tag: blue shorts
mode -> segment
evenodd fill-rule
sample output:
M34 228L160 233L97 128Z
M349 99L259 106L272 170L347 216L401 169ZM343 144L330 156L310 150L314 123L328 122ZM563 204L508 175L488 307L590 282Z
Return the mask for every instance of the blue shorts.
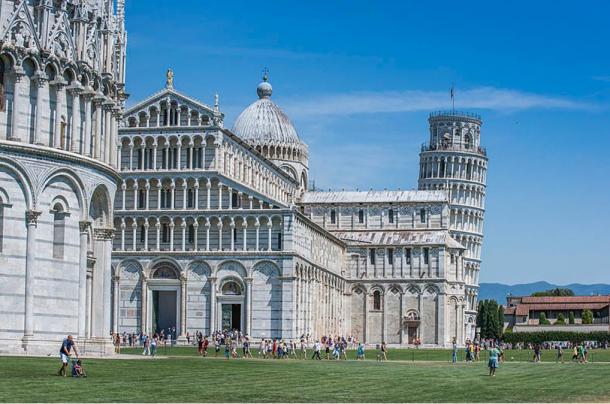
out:
M493 369L498 368L498 359L496 358L490 358L489 360L488 367Z
M62 363L67 364L69 362L69 358L65 353L61 352L60 355L60 356Z

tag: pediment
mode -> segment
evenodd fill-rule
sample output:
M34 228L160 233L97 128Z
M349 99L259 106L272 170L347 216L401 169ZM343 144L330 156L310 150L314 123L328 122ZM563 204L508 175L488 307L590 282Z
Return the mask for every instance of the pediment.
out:
M195 111L202 115L206 115L212 117L215 113L214 109L208 105L198 100L181 93L172 88L166 88L129 108L125 111L124 116L126 118L137 115L142 112L147 112L151 109L157 108L160 103L164 103L169 99L171 103L176 103L181 106L188 107L190 110Z

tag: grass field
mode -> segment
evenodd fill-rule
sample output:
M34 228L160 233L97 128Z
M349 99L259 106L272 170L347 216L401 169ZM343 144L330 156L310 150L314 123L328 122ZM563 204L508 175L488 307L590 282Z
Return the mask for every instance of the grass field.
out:
M488 377L485 363L468 364L464 363L391 361L387 362L266 360L229 360L180 356L154 359L86 359L85 366L89 375L87 379L66 378L54 376L60 366L57 358L38 358L6 357L0 358L0 401L74 401L97 402L120 401L156 402L231 401L266 402L270 401L299 402L335 401L342 402L365 401L373 402L394 401L438 401L469 402L492 401L506 402L533 401L557 402L562 401L610 401L610 363L573 364L515 362L503 364L495 377Z

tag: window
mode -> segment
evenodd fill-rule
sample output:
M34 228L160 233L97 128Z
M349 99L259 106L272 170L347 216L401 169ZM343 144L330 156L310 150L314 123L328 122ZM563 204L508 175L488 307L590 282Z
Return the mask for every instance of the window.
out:
M405 257L406 263L407 265L411 265L411 249L409 248L408 247L405 251Z
M138 192L138 207L139 209L143 209L145 206L145 198L146 194L144 189L140 189Z
M167 153L168 155L168 150L169 149L166 148L162 149L161 169L167 169L166 161Z
M146 226L142 225L140 227L140 240L138 240L142 243L144 243L145 239L145 227Z
M393 265L394 259L394 250L392 248L388 248L387 252L388 258L388 263L389 265Z
M376 252L374 248L370 249L370 263L371 265L375 265L375 258Z
M380 291L374 291L373 294L373 310L381 310L381 295Z
M423 207L421 210L420 208L420 221L421 223L425 223L426 221L426 211Z
M57 204L54 208L53 219L53 258L64 258L64 248L65 226L65 217L66 215L61 205Z
M167 223L163 223L162 226L162 242L164 243L168 243L169 241L169 230L170 232L169 226Z
M359 208L358 217L359 224L363 224L364 222L364 210Z
M331 224L335 224L336 222L336 212L333 208L330 212L330 220Z
M233 228L233 241L236 242L237 242L237 229L235 228Z
M428 248L424 248L423 250L424 256L424 264L429 264L429 250Z
M388 214L388 219L389 223L394 223L394 211L393 209L389 209Z
M138 148L137 151L137 168L143 167L142 162L143 156L142 152L142 148Z
M187 191L187 207L190 208L194 208L194 190L191 188L190 187Z
M193 224L190 224L188 228L188 243L193 244L194 242L195 233L195 229Z
M466 134L464 139L464 145L466 149L468 149L472 148L472 143L471 136L468 134Z
M239 204L238 195L236 192L232 192L231 199L232 197L232 206L235 208L239 208Z
M186 151L186 167L189 168L191 167L191 154L190 152L191 148L187 148Z
M453 264L455 263L455 256L454 254L450 254L450 263Z
M277 238L278 250L281 250L282 248L282 234L280 233L278 233Z

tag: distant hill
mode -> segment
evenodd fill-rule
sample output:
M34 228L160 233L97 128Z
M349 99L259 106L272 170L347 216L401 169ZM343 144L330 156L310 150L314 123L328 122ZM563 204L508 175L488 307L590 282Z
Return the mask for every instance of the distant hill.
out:
M537 291L542 291L559 287L572 289L576 295L610 295L610 284L596 284L586 285L580 284L558 285L541 281L532 283L511 285L496 283L480 283L479 300L494 299L501 304L506 304L506 297L509 293L515 296L528 296Z

